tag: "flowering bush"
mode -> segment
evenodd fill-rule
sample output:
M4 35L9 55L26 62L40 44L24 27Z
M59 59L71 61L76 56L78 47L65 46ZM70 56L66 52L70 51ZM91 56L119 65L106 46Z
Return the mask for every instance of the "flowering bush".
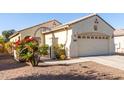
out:
M35 38L29 36L27 37L26 37L22 40L20 41L19 39L16 43L15 41L15 46L17 53L17 54L19 61L24 61L22 62L26 61L31 62L32 66L37 66L38 64L38 60L36 58L37 53L36 55L37 51L38 53L38 43L36 39L35 41Z

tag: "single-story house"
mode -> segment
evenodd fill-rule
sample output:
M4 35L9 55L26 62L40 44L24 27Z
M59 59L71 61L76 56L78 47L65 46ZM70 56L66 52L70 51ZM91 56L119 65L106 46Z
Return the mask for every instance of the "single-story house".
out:
M103 19L98 15L96 14L92 14L87 16L86 16L76 20L66 23L62 25L60 25L52 29L53 30L43 32L44 37L45 41L45 44L48 44L50 46L57 44L64 44L66 49L66 55L69 57L76 57L85 56L102 55L109 55L114 54L115 50L114 41L114 31L115 29Z
M52 20L45 22L34 26L23 29L15 33L8 38L10 38L10 42L16 42L17 40L21 40L25 38L26 36L30 36L35 37L37 38L40 44L43 44L44 41L42 41L43 39L41 37L42 34L41 33L42 31L51 30L52 28L61 24L59 21L55 20Z
M124 53L124 29L118 29L114 31L114 35L115 47L115 52L118 53Z
M51 29L41 30L40 33L38 33L39 36L37 37L40 37L42 42L39 42L42 44L40 45L47 44L50 46L52 46L58 44L62 44L64 45L66 50L66 54L68 58L84 56L102 55L110 55L115 53L114 38L114 31L115 29L108 23L98 15L96 14L91 14L87 16L86 16L70 22L63 24L60 25L60 22L54 20L54 21L57 25L53 27ZM33 34L36 33L38 28L40 27L33 26L35 27L28 28L20 31L16 33L10 37L10 41L14 41L15 38L19 36L21 36L21 38L23 38L28 35L32 36L36 36ZM51 49L51 50L51 56L53 59L54 55L53 49ZM52 23L53 25L53 20ZM49 24L51 23L50 21ZM50 25L46 25L48 26ZM51 27L51 24L50 26Z

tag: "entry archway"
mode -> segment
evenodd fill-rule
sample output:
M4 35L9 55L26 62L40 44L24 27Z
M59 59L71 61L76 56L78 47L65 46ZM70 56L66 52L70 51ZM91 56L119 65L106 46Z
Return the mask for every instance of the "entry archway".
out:
M48 31L51 30L50 28L46 27L40 27L34 32L34 36L38 41L40 45L43 45L45 43L44 36L42 32Z

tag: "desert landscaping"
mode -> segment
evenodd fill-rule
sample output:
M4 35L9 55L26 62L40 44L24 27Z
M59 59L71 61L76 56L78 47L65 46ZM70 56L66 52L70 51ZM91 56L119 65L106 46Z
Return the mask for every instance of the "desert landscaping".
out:
M39 63L39 66L37 67L33 67L28 65L24 63L17 63L15 60L14 61L12 56L4 54L1 54L0 57L0 79L3 80L119 80L124 79L124 71L107 66L103 65L93 62L86 62L73 64L67 65L59 65L45 66Z

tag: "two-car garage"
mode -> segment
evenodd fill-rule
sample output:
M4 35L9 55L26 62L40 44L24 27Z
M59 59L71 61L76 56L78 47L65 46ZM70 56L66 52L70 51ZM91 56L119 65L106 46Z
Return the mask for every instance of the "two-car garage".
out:
M82 36L78 36L78 41L77 39L78 45L78 56L85 56L100 55L104 55L109 54L109 37L105 35L95 35L97 36L93 35L80 35Z

